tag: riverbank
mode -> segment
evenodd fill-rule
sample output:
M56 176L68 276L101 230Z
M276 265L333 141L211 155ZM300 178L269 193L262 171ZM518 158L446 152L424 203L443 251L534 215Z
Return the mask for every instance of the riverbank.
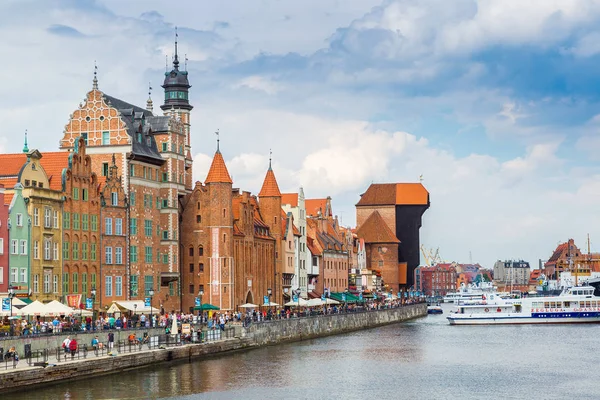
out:
M0 392L6 392L33 386L48 384L68 379L75 379L110 374L163 362L169 362L175 360L191 360L255 348L263 346L340 334L348 332L401 322L427 315L426 304L417 304L398 308L364 312L270 321L254 324L245 329L240 329L238 337L206 343L188 344L181 344L171 347L157 348L129 353L120 353L116 356L100 356L90 355L84 359L64 361L45 368L39 367L23 367L13 370L0 371ZM23 359L18 363L24 363Z

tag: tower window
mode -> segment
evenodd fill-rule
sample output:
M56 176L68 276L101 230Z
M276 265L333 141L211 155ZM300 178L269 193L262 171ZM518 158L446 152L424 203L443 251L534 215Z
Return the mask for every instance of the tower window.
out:
M102 144L105 145L109 145L110 143L110 132L108 131L103 131L102 134Z
M88 144L88 133L86 132L82 132L81 135L83 138L86 145Z
M108 170L109 166L107 162L106 162L102 164L102 176L108 176Z

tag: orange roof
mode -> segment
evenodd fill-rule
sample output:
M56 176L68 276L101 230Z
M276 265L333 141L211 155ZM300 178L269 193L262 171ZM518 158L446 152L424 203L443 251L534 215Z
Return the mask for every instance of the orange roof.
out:
M10 192L11 193L5 193L4 198L4 204L6 205L10 205L13 197L14 197L14 193Z
M42 153L42 157L39 161L46 173L50 182L50 188L54 190L62 190L62 181L61 177L63 169L68 167L68 162L69 152L48 152ZM15 154L6 154L0 155L0 163L2 166L1 176L14 179L4 180L0 179L0 182L4 184L6 188L13 188L17 182L18 174L23 166L27 161L27 155L23 153L17 153Z
M305 201L306 215L309 216L316 216L318 215L318 211L320 210L322 215L325 216L326 209L327 199L306 199Z
M281 195L275 176L271 167L269 167L264 180L263 185L259 193L259 197L280 197Z
M6 176L4 177L13 176L17 176L25 163L27 159L26 154L22 153L18 153L14 154L0 154L0 164L2 165L2 169L0 171L0 176ZM5 185L6 188L12 188Z
M232 180L229 174L223 158L221 153L218 149L215 154L207 176L205 182L206 184L211 183L226 183L233 184Z
M63 169L68 168L68 160L70 153L68 152L49 152L47 153L42 153L43 157L40 159L40 163L44 169L48 177L50 184L50 188L54 190L62 191L62 173Z
M298 205L298 193L283 193L285 194L281 194L282 200L281 202L283 206L284 205L288 204L292 207L297 207Z
M371 184L365 193L361 197L356 206L373 205L429 205L429 193L421 183L393 183L391 184Z
M364 239L366 243L401 243L385 222L378 211L374 211L360 227L357 232L358 236Z

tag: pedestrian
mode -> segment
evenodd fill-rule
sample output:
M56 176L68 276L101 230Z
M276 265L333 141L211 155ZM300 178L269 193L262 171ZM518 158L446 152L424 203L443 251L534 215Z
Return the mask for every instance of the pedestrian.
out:
M71 355L72 360L78 348L78 344L77 343L76 338L74 338L70 340L69 344L69 348Z
M67 354L69 353L69 349L70 341L71 341L70 336L67 336L67 338L65 338L62 344L62 348L64 349L65 354Z
M91 345L93 349L95 354L98 355L98 351L99 343L98 336L96 336L92 339L91 344Z
M109 332L108 337L108 351L112 351L114 344L114 334L113 332Z

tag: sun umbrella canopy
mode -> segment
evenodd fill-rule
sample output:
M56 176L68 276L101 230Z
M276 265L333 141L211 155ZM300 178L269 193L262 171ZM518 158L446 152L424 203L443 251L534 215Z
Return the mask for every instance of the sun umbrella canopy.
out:
M204 311L209 310L220 310L220 308L214 305L208 303L204 303L199 306L195 306L194 309L195 310L200 310Z
M36 300L37 301L35 301L19 310L18 313L21 315L28 315L26 316L37 315L44 316L49 315L49 313L47 307L42 303Z
M245 303L247 304L240 305L239 308L256 308L259 306L254 304L249 303Z
M325 303L319 298L316 298L308 300L307 305L307 306L311 307L320 306L321 306Z
M303 307L307 306L308 301L304 299L300 298L299 297L297 301L290 301L284 304L284 306L295 307Z

